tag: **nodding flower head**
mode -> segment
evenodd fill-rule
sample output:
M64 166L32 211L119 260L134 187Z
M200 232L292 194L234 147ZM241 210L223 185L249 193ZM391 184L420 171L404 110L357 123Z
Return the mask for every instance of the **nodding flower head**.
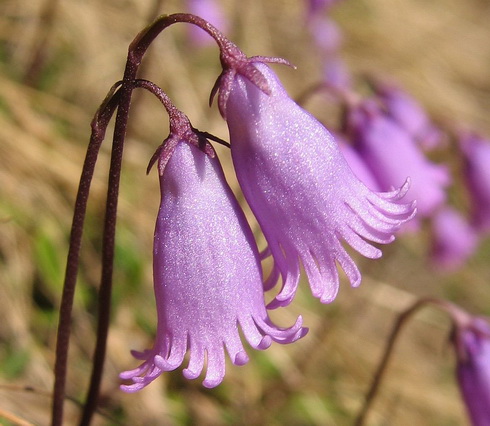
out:
M472 133L465 132L460 135L460 141L465 160L464 175L468 186L471 199L472 209L472 221L474 225L478 230L486 233L490 232L490 141Z
M457 327L454 336L454 343L456 347L457 359L457 376L461 393L465 402L470 417L474 426L488 426L490 423L490 325L487 319L472 316L466 325Z
M375 83L375 89L379 98L386 108L388 115L396 122L423 148L429 149L438 147L441 143L442 139L442 133L431 121L428 115L421 105L413 97L403 90L395 85L379 81Z
M452 271L462 266L475 251L478 243L478 236L476 231L458 211L451 207L445 206L437 211L431 220L433 238L432 257L432 261L438 269Z
M376 178L382 190L387 190L402 184L408 175L411 179L411 186L405 201L417 200L418 217L428 217L440 206L446 201L445 189L450 181L450 174L445 166L435 164L428 160L409 134L398 124L383 112L379 106L372 99L368 99L363 102L351 108L348 118L348 125L353 136L355 147L364 159Z
M135 370L123 372L121 378L131 380L133 384L121 385L122 390L129 392L138 391L158 377L162 372L176 369L183 363L185 354L189 352L189 363L182 373L190 379L199 377L207 358L207 370L203 385L207 387L217 386L223 379L225 372L225 347L234 365L243 365L249 360L241 341L239 327L250 345L256 349L266 349L272 342L291 343L303 336L307 330L301 327L301 316L291 328L279 328L268 318L263 295L261 266L255 241L244 215L227 183L217 157L211 158L194 145L183 139L175 143L170 155L161 155L159 160L167 165L160 168L161 201L154 237L154 285L158 317L156 340L152 349L132 354L144 362Z
M261 76L265 91L238 69L227 82L226 117L229 129L232 157L238 179L246 199L259 222L275 262L274 270L264 285L266 289L271 288L282 275L283 287L269 307L289 305L294 296L298 285L301 263L305 269L314 296L326 303L334 299L338 290L339 280L336 262L341 266L354 286L360 284L361 276L354 262L342 245L342 239L363 255L372 258L381 257L381 251L366 240L384 244L394 241L393 233L414 214L414 206L397 203L407 190L408 185L386 193L376 193L370 190L354 176L330 133L311 115L291 100L272 70L257 57L247 59L247 69L253 67Z

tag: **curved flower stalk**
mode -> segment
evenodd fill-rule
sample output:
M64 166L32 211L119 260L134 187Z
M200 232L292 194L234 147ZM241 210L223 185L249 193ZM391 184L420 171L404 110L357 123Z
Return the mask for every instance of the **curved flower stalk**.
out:
M452 271L461 267L474 252L478 243L478 236L475 230L458 211L453 208L446 206L438 211L432 218L432 232L433 234L432 261L440 270Z
M228 83L220 87L220 95L226 99L224 114L229 127L232 157L239 182L245 196L262 229L275 262L274 270L264 286L270 290L281 275L283 280L282 289L269 308L288 305L294 297L298 284L301 264L303 265L309 280L313 295L325 303L331 302L336 296L339 284L336 262L340 264L354 287L360 284L361 276L357 266L342 245L342 239L360 253L369 258L381 257L381 251L365 240L383 244L393 242L395 231L415 214L414 205L403 205L397 202L407 192L408 184L403 185L400 189L385 193L372 192L354 176L330 133L311 115L291 100L276 76L260 58L254 57L223 71L221 79ZM240 69L250 72L251 67L260 74L265 84L259 88Z
M249 344L256 349L266 349L272 342L291 343L306 334L301 318L289 329L278 328L269 318L265 306L262 287L262 276L258 252L251 230L239 205L226 182L217 158L211 158L184 139L177 142L165 168L160 167L161 203L155 231L154 250L154 283L158 316L156 341L152 349L141 352L134 351L133 355L144 362L135 370L123 372L119 377L132 380L133 384L120 386L123 391L135 392L147 385L165 371L174 370L182 364L187 351L190 355L189 365L183 371L185 378L192 379L200 375L207 357L207 370L203 385L210 388L219 385L225 374L224 347L235 365L243 365L249 360L239 336L239 326Z
M394 353L395 344L398 340L406 324L424 307L431 305L448 314L453 325L452 340L456 355L456 373L461 392L472 422L472 426L488 426L490 422L490 324L487 318L474 316L467 312L457 305L447 300L434 298L422 298L400 313L387 340L383 354L374 375L364 403L354 423L357 426L365 425L368 414L377 395L391 359Z
M486 426L490 424L490 325L487 320L479 317L470 317L466 325L457 327L455 332L454 343L456 347L457 359L457 376L461 393L465 402L473 426Z
M348 126L353 135L355 147L364 159L374 174L380 186L384 190L401 185L409 175L411 179L411 187L405 201L417 200L418 217L429 217L446 201L445 189L450 182L450 174L445 166L435 164L429 161L407 132L394 121L388 117L372 99L369 99L352 108L348 117Z

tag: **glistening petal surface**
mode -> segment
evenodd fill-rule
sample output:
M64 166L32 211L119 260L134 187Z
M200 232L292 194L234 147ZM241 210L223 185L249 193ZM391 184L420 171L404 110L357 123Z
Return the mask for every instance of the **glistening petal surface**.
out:
M290 303L297 289L301 263L305 268L313 294L325 303L332 301L337 293L339 280L336 263L341 266L354 287L360 283L361 275L353 260L342 245L342 239L365 256L375 259L381 255L381 251L366 240L388 243L392 241L394 232L414 214L414 206L395 204L393 200L399 198L400 193L396 191L390 194L376 193L370 190L354 176L331 135L315 118L291 100L271 69L262 63L253 63L267 79L271 94L267 95L239 74L235 75L227 106L227 122L229 127L232 156L239 182L245 196L262 229L283 281L281 290L269 307L283 306Z
M162 199L156 225L154 245L154 283L158 316L157 337L153 348L136 355L145 362L138 368L121 374L122 378L132 380L133 384L123 385L122 389L129 392L137 391L151 382L163 372L179 368L187 351L190 355L188 367L183 371L186 378L195 378L200 375L207 359L207 369L203 384L207 387L217 386L223 379L225 372L225 348L234 364L241 365L249 361L238 332L240 326L249 345L257 349L266 349L272 342L291 343L304 335L301 318L288 330L273 325L266 312L262 288L262 276L257 248L251 231L235 198L226 182L218 158L210 158L193 146L181 141L177 146L169 161L161 178Z

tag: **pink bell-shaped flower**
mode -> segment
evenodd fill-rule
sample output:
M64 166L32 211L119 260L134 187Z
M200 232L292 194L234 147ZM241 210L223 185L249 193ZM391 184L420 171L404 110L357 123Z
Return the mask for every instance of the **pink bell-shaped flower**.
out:
M256 57L233 62L237 68L225 69L220 78L220 106L229 128L232 157L238 179L244 195L259 223L267 241L269 250L275 260L275 266L265 285L269 290L282 275L282 289L269 307L286 306L294 298L298 284L301 265L305 268L313 295L325 303L331 302L336 296L339 284L337 263L343 268L353 286L360 285L361 275L353 260L342 245L342 239L360 253L369 258L379 258L382 252L366 240L384 244L393 242L395 231L414 214L414 206L399 204L399 200L407 191L408 185L386 193L377 193L370 190L353 174L334 139L321 123L290 99L277 77L264 62L272 59Z
M404 129L422 148L429 149L438 147L441 143L442 137L442 133L431 121L428 115L420 103L409 94L400 88L388 83L380 81L376 83L375 90L386 108L388 115Z
M452 271L462 266L466 261L474 252L478 243L478 236L475 230L458 211L450 207L443 207L431 219L433 235L432 261L440 270Z
M349 124L355 147L364 159L376 178L382 190L402 185L408 175L411 179L411 187L405 201L417 200L418 217L429 217L446 199L445 189L450 182L450 174L445 166L435 164L428 160L409 134L398 124L383 112L373 100L369 99L351 109L349 116Z
M460 137L460 142L463 152L465 160L464 174L469 190L472 207L472 221L474 225L478 230L486 233L490 232L490 141L478 135L468 132L463 132Z
M189 363L182 374L192 380L200 375L207 359L207 370L203 385L210 388L220 384L225 374L225 347L234 365L243 365L249 360L241 341L239 327L250 345L256 349L266 349L274 341L280 343L291 343L306 334L300 316L292 328L282 329L272 323L265 308L260 260L253 234L237 201L227 183L217 158L212 158L184 140L177 143L165 167L161 165L167 161L164 154L160 158L161 203L156 225L154 243L154 284L158 317L156 340L152 349L132 354L144 362L135 370L123 372L120 378L131 380L132 384L121 386L122 390L129 392L138 391L158 377L162 372L176 369L183 363L185 354L189 352Z
M472 321L464 327L460 327L455 334L454 342L456 346L457 360L457 376L461 393L465 402L473 426L486 426L490 425L490 324L485 318L472 317Z

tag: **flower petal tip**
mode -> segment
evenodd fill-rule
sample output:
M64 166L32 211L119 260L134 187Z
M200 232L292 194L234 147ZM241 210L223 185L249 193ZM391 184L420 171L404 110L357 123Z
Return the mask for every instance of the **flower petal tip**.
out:
M234 361L233 359L233 364L239 366L245 365L249 360L249 358L246 352L244 351L239 351L235 356Z
M142 384L133 384L131 385L121 385L119 386L120 390L126 393L134 393L140 390L144 387Z
M257 349L262 350L264 350L270 347L272 343L272 339L271 337L267 335L266 337L265 335L257 346Z
M209 389L215 388L216 387L222 382L223 378L219 379L207 379L202 382L203 386Z
M198 378L200 374L200 371L197 371L191 370L188 368L184 368L186 369L183 369L182 373L185 378L191 380Z

